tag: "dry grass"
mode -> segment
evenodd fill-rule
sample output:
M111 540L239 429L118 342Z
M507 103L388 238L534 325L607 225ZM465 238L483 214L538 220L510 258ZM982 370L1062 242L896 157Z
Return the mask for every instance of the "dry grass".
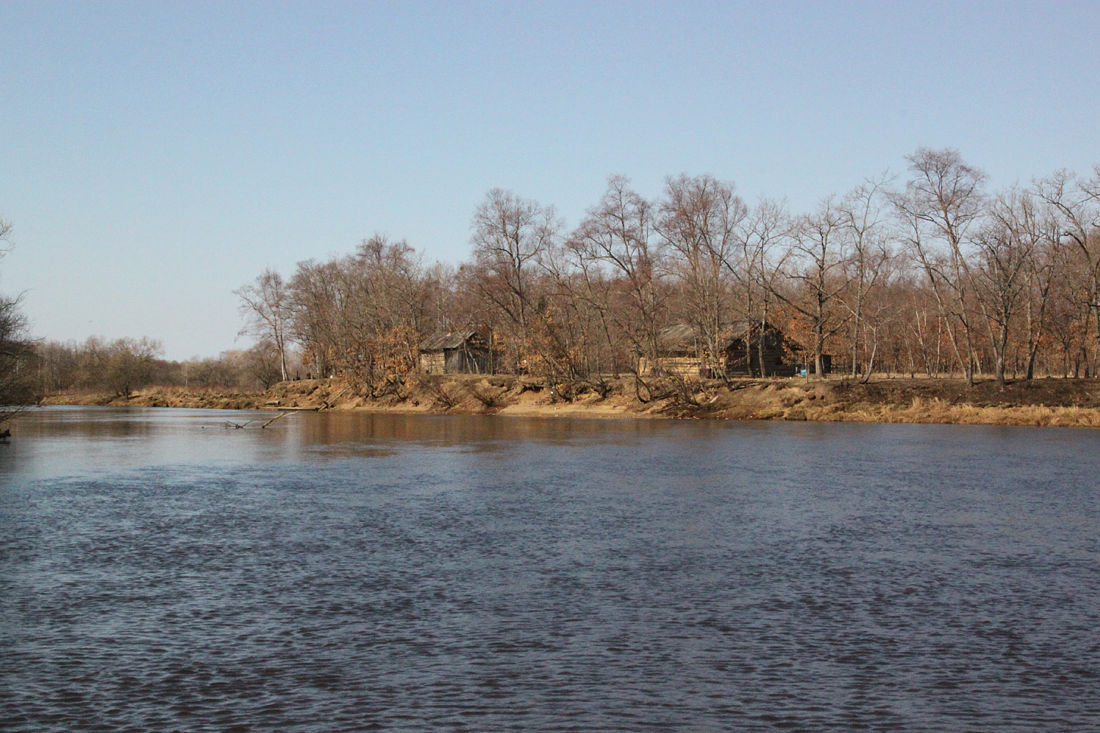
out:
M583 384L565 401L556 386L528 377L455 375L411 378L400 395L372 398L358 393L340 380L310 380L282 383L262 394L235 394L177 388L151 388L126 400L113 400L106 396L70 395L54 397L53 404L120 404L183 407L314 409L325 407L387 411L590 416L708 418L728 420L789 420L1087 427L1100 428L1100 383L1096 380L1039 380L1002 386L988 383L969 389L959 380L884 380L865 385L838 380L742 380L728 387L717 383L683 385L653 381L648 385L647 402L640 401L634 382L627 378L601 381L599 389Z
M1019 406L979 406L967 404L954 404L941 399L916 397L907 405L874 404L860 403L846 406L834 405L822 405L804 409L805 419L820 421L842 421L865 422L987 425L1022 426L1100 427L1100 409L1068 406L1023 405Z

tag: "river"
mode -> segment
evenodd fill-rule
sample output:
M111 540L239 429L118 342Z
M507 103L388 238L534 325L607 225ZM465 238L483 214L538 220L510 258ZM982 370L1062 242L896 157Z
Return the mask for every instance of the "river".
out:
M7 730L743 730L748 729L1079 730L1100 728L1100 431L949 426L588 420L299 413L260 427L273 414L154 409L44 408L19 417L10 444L0 445L0 728Z

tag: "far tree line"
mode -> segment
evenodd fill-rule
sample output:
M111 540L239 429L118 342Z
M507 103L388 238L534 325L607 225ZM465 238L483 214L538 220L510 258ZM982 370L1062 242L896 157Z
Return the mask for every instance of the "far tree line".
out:
M21 297L0 295L0 433L5 432L4 423L20 410L19 405L32 404L45 395L74 390L83 390L123 396L150 384L172 386L251 390L268 387L282 378L279 367L279 351L269 341L262 339L246 350L224 352L216 358L194 359L182 362L163 360L161 343L149 338L108 340L93 336L80 343L36 340L30 333L27 320L21 308ZM12 226L10 222L0 219L0 259L6 254Z
M417 368L418 343L433 333L471 329L492 335L496 371L532 373L559 380L638 374L639 364L658 355L662 328L687 323L698 335L699 359L717 358L732 323L757 323L777 326L819 375L827 356L836 369L854 376L881 372L915 375L1030 379L1037 375L1096 376L1100 359L1100 165L1088 177L1062 171L1025 185L991 193L985 175L953 150L921 149L909 156L906 177L899 183L883 175L824 199L812 212L793 213L780 201L744 202L731 182L706 175L669 177L659 198L648 200L617 175L575 228L568 229L551 207L500 189L491 190L472 215L470 257L460 265L429 264L407 242L374 235L349 254L326 261L304 260L287 276L268 269L237 292L253 329L284 355L296 343L306 370L315 376L348 376L379 390Z
M40 395L77 391L97 392L117 396L126 396L147 385L174 386L191 389L212 389L250 391L264 389L281 380L278 353L270 342L262 340L249 349L226 351L216 357L174 361L161 358L163 348L159 341L147 338L122 338L113 340L91 337L81 343L46 342L35 345L33 366L26 371L33 377L30 386Z

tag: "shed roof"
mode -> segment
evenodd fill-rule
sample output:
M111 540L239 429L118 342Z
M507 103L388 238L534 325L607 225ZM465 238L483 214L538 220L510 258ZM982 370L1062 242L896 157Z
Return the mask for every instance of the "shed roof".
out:
M670 352L694 352L703 340L703 335L696 327L690 324L681 322L662 329L658 335L658 344L662 350ZM719 341L727 346L736 339L743 338L745 334L750 333L757 324L742 320L729 323L721 330Z
M447 332L437 332L420 343L419 350L422 352L440 352L445 350L461 348L480 334L476 331L470 330L471 331Z

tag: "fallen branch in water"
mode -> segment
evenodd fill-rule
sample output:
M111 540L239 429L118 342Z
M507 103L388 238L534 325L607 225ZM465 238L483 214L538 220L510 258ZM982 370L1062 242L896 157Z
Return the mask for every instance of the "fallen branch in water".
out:
M224 424L225 429L245 429L257 420L250 420L243 423L237 423L227 420ZM260 424L259 429L264 429L276 421L289 415L292 412L286 411Z
M335 407L339 398L349 391L350 386L344 386L334 394L327 399L322 399L322 406L316 411L322 411L327 409L331 409Z
M267 421L262 425L260 426L262 430L267 427L276 421L292 413L289 412L283 412L277 416Z

